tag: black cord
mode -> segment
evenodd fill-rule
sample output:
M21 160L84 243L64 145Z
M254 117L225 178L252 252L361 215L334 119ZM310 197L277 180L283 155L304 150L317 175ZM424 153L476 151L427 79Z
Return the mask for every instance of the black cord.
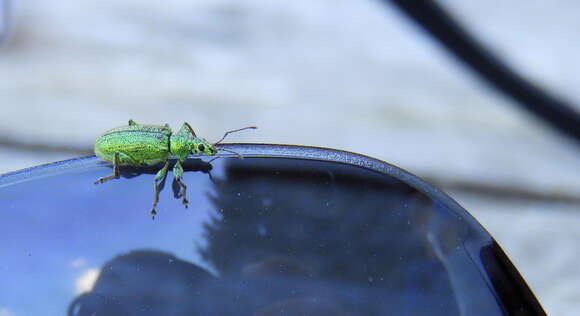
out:
M393 4L420 25L460 60L481 76L491 85L513 99L525 109L531 112L561 132L571 137L580 143L580 114L569 104L547 93L512 70L473 38L441 7L433 0L419 0L415 1L403 0L382 0L382 2Z

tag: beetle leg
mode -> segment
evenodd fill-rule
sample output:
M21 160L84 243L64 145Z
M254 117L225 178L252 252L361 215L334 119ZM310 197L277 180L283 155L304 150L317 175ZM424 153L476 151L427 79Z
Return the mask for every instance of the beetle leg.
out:
M169 165L169 161L166 161L165 165L158 171L155 177L154 182L154 199L152 207L150 213L153 217L157 214L156 210L156 206L159 200L159 193L161 189L162 184L165 180L167 173L167 172Z
M185 135L189 135L188 134L194 137L197 137L192 127L186 122L184 123L183 123L178 133Z
M119 166L120 164L119 158L119 154L117 151L114 156L113 167L113 174L105 177L98 178L94 183L96 184L100 184L112 179L116 179L119 178L120 174Z
M188 206L188 201L186 195L187 186L183 183L182 179L184 171L179 160L178 160L175 165L173 169L174 177L176 182L180 185L181 189L179 196L181 196L183 205L187 208Z

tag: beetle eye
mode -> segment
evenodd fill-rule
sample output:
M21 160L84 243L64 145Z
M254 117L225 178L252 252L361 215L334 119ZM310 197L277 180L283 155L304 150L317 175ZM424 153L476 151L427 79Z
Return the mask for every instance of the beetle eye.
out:
M202 144L201 143L198 147L198 150L203 152L204 150L205 152L205 146Z

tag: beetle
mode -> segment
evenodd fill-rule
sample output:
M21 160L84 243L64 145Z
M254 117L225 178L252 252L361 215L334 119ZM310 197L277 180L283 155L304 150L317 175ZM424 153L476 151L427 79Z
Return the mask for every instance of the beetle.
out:
M189 154L206 155L214 155L219 151L231 152L242 158L244 157L236 152L218 147L219 143L224 140L228 134L248 129L254 129L258 127L252 126L226 132L220 140L212 144L205 139L197 137L192 127L186 121L175 134L168 124L162 125L153 125L139 124L130 118L127 125L118 127L107 131L95 140L94 149L95 154L105 160L113 163L113 174L95 180L95 184L100 184L112 179L117 179L120 175L120 166L151 166L163 163L163 167L157 172L154 182L154 200L150 213L153 217L157 214L156 208L159 198L160 187L166 177L171 157L178 159L173 168L174 179L180 187L179 197L182 197L182 203L187 209L188 203L186 195L187 186L182 180L184 171L181 163L185 162Z

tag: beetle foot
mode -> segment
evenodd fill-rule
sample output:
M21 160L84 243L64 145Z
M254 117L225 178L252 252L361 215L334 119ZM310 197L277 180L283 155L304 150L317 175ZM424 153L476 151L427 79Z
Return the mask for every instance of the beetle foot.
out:
M155 214L156 216L157 212L154 208L149 212L152 216L152 220L156 219L155 218Z
M114 176L112 176L102 177L97 179L94 183L95 184L101 184L107 181L114 179L118 179L120 177L112 175Z
M186 199L188 198L183 198L182 201L182 203L187 210L188 207L188 203L190 202Z

